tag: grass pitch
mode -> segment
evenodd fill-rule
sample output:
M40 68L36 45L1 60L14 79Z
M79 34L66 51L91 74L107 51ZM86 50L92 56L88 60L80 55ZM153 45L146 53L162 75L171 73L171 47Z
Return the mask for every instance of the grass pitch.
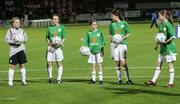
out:
M174 64L175 68L175 87L170 89L166 87L169 79L169 75L167 66L166 62L164 65L159 79L158 80L158 85L153 87L151 86L148 87L144 85L144 82L152 78L153 73L158 54L158 52L154 50L155 40L154 42L154 37L158 29L150 29L150 24L130 24L131 35L128 39L128 62L130 73L131 78L135 84L133 85L117 85L117 80L113 61L110 57L108 27L109 26L100 26L99 29L101 29L104 34L106 43L105 49L105 53L103 66L104 70L104 79L105 83L103 85L95 84L89 84L89 80L91 76L91 71L90 66L87 62L87 57L82 57L79 53L79 49L82 43L80 39L89 30L89 26L66 26L67 32L67 38L65 42L64 55L65 58L64 63L64 67L63 80L62 84L49 84L47 75L45 54L47 45L46 46L45 38L46 28L24 28L28 36L28 41L26 45L27 51L26 49L28 62L26 65L27 73L27 79L28 85L24 87L20 85L20 73L18 67L16 69L15 76L14 87L8 87L7 83L8 77L8 57L9 49L8 45L4 42L4 38L7 30L7 28L0 28L0 36L1 34L0 43L0 104L171 104L179 104L180 100L180 64L180 55L177 56L177 60ZM57 69L55 64L53 70L53 75L55 79L57 75ZM178 38L176 41L177 52L179 53L180 51L179 47L180 41ZM124 83L126 79L123 77Z

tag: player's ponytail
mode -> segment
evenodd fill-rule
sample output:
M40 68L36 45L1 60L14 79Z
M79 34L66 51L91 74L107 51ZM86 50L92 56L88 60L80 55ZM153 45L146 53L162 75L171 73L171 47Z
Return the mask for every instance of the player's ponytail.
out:
M166 18L173 26L173 19L170 11L165 10L161 10L160 12L159 10L159 14Z

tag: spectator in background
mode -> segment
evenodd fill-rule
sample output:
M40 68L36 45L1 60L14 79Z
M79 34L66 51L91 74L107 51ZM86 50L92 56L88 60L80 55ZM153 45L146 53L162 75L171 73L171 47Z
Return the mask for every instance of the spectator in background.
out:
M177 18L179 22L179 26L180 24L180 11L178 11L177 14Z
M157 28L158 28L157 21L157 16L155 11L153 14L152 12L151 25L151 29L155 23L156 27Z

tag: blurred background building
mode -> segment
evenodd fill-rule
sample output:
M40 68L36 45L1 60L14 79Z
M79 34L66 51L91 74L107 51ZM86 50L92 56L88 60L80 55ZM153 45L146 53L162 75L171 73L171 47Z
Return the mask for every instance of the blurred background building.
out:
M95 18L99 20L105 20L110 19L110 13L113 8L115 8L120 9L123 13L125 18L129 20L147 20L151 18L151 14L156 11L163 9L167 9L171 11L174 17L176 17L177 12L180 11L180 0L1 0L0 5L0 20L6 20L10 19L14 16L17 16L23 19L26 15L28 16L28 20L32 20L45 19L50 18L51 15L55 13L61 16L61 20L64 22L81 22L86 21L90 18Z

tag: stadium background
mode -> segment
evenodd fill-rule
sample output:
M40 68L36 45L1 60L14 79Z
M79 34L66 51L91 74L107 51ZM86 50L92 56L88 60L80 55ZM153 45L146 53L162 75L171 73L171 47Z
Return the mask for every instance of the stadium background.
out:
M64 23L83 22L87 22L89 18L90 17L94 17L100 20L105 20L109 19L110 12L113 8L117 8L121 10L126 18L129 20L143 20L145 21L150 19L151 17L152 12L157 11L161 9L167 9L171 11L175 20L177 19L177 13L180 9L180 4L179 0L127 0L77 0L1 0L0 5L0 15L1 25L3 24L2 20L8 20L12 18L13 16L17 16L21 18L23 20L25 17L25 15L28 15L28 20L47 19L54 13L58 14L61 18Z

